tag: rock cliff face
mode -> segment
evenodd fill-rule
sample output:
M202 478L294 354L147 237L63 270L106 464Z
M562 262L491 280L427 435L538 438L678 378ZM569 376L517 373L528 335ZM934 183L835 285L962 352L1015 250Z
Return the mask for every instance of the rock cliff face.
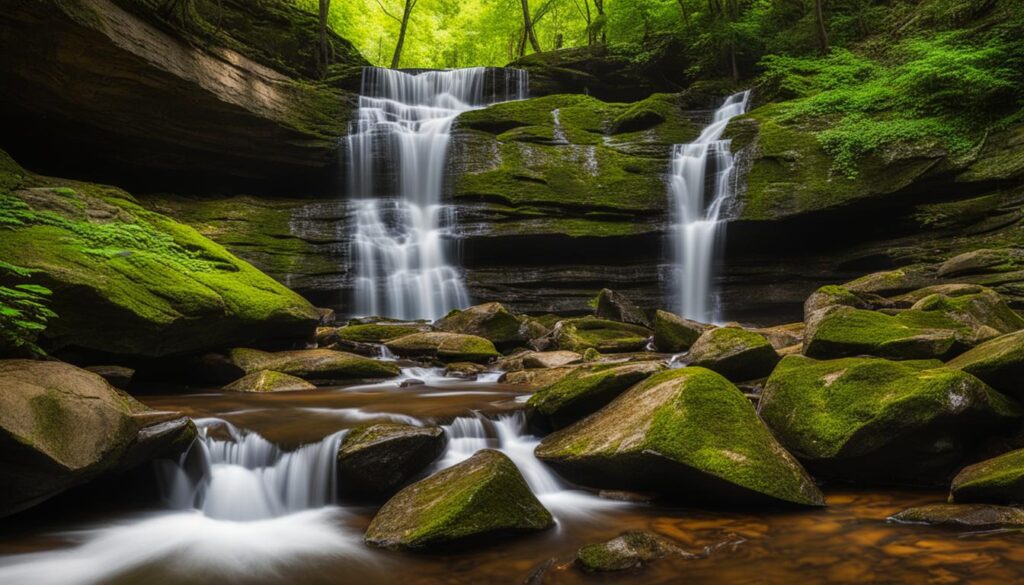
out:
M195 13L184 17L162 13L156 1L75 0L7 1L0 16L0 83L6 88L0 100L0 119L7 130L1 145L27 166L43 171L163 189L186 184L190 190L209 189L215 181L267 186L275 181L306 182L327 177L336 160L337 140L345 131L363 60L344 39L332 38L338 60L323 82L315 72L312 53L316 31L316 18L286 3L197 0Z

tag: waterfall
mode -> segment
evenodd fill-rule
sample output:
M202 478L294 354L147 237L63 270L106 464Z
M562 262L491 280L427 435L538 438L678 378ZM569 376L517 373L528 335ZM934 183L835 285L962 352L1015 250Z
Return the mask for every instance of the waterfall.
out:
M355 232L351 246L356 270L354 289L356 315L435 320L453 309L467 306L470 301L458 268L449 264L446 239L450 238L454 209L442 204L442 200L451 124L460 113L498 101L525 98L528 80L526 71L503 69L503 83L490 75L491 91L487 93L488 69L483 67L442 71L408 72L370 67L364 69L357 117L347 139L349 192L354 199ZM397 179L376 184L391 171Z
M676 308L684 317L703 322L713 322L717 320L712 284L715 249L719 242L724 221L720 220L721 211L734 195L734 162L729 140L720 139L730 119L746 112L750 95L749 90L728 97L715 112L711 123L705 127L695 142L674 146L669 187L670 203L672 212L671 241L673 261L673 291Z
M336 501L336 464L338 449L345 432L338 432L318 442L287 452L257 434L240 430L221 419L201 419L196 421L199 436L191 448L177 464L167 464L161 474L166 499L175 509L197 509L208 517L223 520L248 521L267 519L330 505Z

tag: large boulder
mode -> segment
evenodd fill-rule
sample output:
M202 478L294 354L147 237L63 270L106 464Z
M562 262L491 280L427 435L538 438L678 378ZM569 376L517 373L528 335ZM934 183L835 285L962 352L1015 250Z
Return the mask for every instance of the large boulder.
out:
M122 355L156 357L279 338L305 338L312 334L318 320L317 310L304 299L185 225L140 207L132 196L116 188L33 176L20 169L0 150L0 221L5 227L0 243L0 255L5 261L34 271L33 282L51 288L50 308L57 313L42 336L51 348L71 346Z
M691 367L659 373L635 386L601 410L571 426L547 436L535 450L536 456L570 479L593 487L650 491L677 498L756 504L823 506L823 496L798 462L783 448L764 425L745 396L725 378L705 368Z
M315 390L316 386L298 377L271 370L259 370L246 375L223 387L225 392L275 392L292 391Z
M911 508L898 513L888 519L893 522L912 524L925 524L958 529L983 530L1011 527L1024 527L1024 509L1007 506L976 504L930 504Z
M543 368L554 368L576 363L583 361L583 356L575 352L563 350L557 350L546 352L529 352L521 357L521 361L522 367L526 369Z
M533 409L534 418L542 420L548 428L562 428L600 409L630 387L666 367L663 362L646 361L626 364L607 364L580 368L553 384L539 390L530 397L527 404Z
M389 340L415 333L430 331L430 327L424 324L403 322L381 322L377 323L366 323L352 324L335 328L322 328L323 332L318 331L318 336L322 336L322 340L326 343L383 343Z
M999 391L1019 399L1024 398L1024 331L1019 331L998 337L983 343L960 355L947 363L948 367L965 371L977 377Z
M999 504L1024 504L1024 449L1019 449L966 467L959 472L952 481L949 500L960 503L977 502Z
M235 368L239 376L267 370L278 372L305 379L324 380L372 379L395 377L400 373L399 367L393 363L380 361L349 353L326 349L315 349L272 352L246 348L236 348L229 351L227 356L230 367Z
M597 302L594 315L599 318L638 325L648 328L652 328L652 323L642 309L625 296L609 289L602 289L597 296Z
M639 351L645 348L652 331L641 326L590 317L567 319L558 322L549 336L544 339L542 344L554 349L583 352L589 349L594 349L602 353L610 353Z
M746 381L765 377L770 374L775 365L780 360L776 351L764 336L738 327L723 327L707 330L691 347L688 356L690 365L708 368L721 374L732 381Z
M668 556L678 556L684 558L701 558L700 556L686 551L670 541L655 534L643 531L635 530L625 532L606 542L585 545L577 551L576 563L587 572L599 572L618 571L636 568L655 560Z
M435 358L442 361L451 362L465 361L470 362L485 362L500 355L492 342L480 336L441 332L425 332L412 334L389 340L385 344L387 348L399 356L415 358Z
M785 357L770 376L760 397L759 413L781 443L813 471L832 478L856 482L933 484L943 482L971 445L986 433L1013 423L1023 414L1019 406L967 373L942 368L940 361L891 361L873 358L851 358L823 361L795 355Z
M376 423L355 428L346 434L339 448L337 470L341 494L376 497L388 495L436 459L444 450L446 442L444 431L438 427L421 427L396 423Z
M377 513L366 532L365 541L372 546L400 549L416 549L446 544L463 543L482 537L543 530L555 525L552 516L536 498L513 462L501 452L482 449L469 459L404 488L386 503Z
M154 411L113 387L98 375L65 363L53 361L0 360L0 448L4 464L0 466L0 517L32 506L65 490L105 474L121 471L160 456L173 456L187 448L195 435L195 426L182 413Z
M663 352L676 353L688 350L710 326L689 320L675 314L657 309L654 320L654 344L657 350Z
M523 320L512 314L502 303L491 302L459 310L454 310L434 324L439 331L477 336L490 340L497 347L509 347L529 341L528 331Z

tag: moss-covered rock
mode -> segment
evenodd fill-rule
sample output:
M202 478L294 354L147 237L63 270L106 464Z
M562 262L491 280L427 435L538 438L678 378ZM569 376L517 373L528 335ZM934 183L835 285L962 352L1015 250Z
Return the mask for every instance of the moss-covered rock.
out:
M276 371L266 370L260 370L246 375L223 387L224 392L275 392L292 391L315 390L316 386L298 377Z
M652 323L642 309L625 296L607 288L601 290L597 297L595 312L597 318L623 322L650 328L652 327Z
M802 350L802 344L805 334L806 328L805 324L801 322L779 325L753 329L751 331L763 336L778 351L789 350L796 347L798 351Z
M956 475L951 484L950 501L962 503L977 502L999 504L1024 504L1024 449L1018 449L988 460L977 463L964 468Z
M533 410L536 417L543 420L549 428L560 428L572 423L600 409L630 387L666 367L663 362L648 361L625 364L609 364L579 368L557 382L538 391L530 397L528 404Z
M925 524L960 529L982 530L1009 527L1024 527L1024 509L1007 506L976 504L930 504L911 508L898 513L888 519L893 522L912 524Z
M685 558L700 558L700 556L687 552L668 540L657 535L644 531L635 530L626 532L606 542L585 545L578 550L576 556L576 564L586 571L597 572L620 571L640 567L649 562L668 556L679 556Z
M11 164L0 167L10 179L0 193L0 258L34 271L33 281L52 289L51 307L59 317L50 321L44 336L51 348L72 346L118 354L154 357L275 338L306 337L313 332L319 315L307 301L188 227L139 206L130 194L112 187L38 177L20 170L0 151L0 157Z
M648 329L640 326L590 317L563 320L558 322L548 338L550 346L555 349L582 352L592 348L602 353L609 353L639 351L644 349L652 332Z
M455 310L434 324L438 331L478 336L489 340L497 347L509 347L526 342L529 338L528 330L521 319L514 315L501 303L491 302L461 310Z
M759 413L784 446L817 473L853 482L930 484L943 481L963 456L966 449L987 433L1011 424L1023 414L1020 407L970 374L944 368L939 361L893 361L871 358L850 358L822 361L796 355L785 357L770 376L761 395Z
M365 541L372 546L400 549L416 549L452 543L464 543L474 538L543 530L555 525L553 518L533 494L514 463L501 452L482 449L469 459L404 488L379 510L366 532Z
M688 356L690 365L708 368L721 374L732 381L746 381L764 377L770 374L775 365L780 359L775 350L764 336L738 327L722 327L708 330L691 346Z
M823 505L823 496L797 461L783 449L761 421L744 395L725 378L705 368L691 367L659 373L638 384L598 412L545 438L534 453L568 478L583 484L603 488L653 491L677 498L763 504L813 506Z
M656 310L654 324L654 344L658 351L672 353L676 353L688 350L710 326L693 321L663 310Z
M339 447L337 468L340 492L348 495L376 497L389 495L432 462L443 452L446 442L444 431L438 427L423 427L394 423L377 423L358 427L348 432Z
M61 362L52 361L0 360L0 446L4 463L0 467L0 517L32 506L69 488L88 481L104 473L116 472L160 456L173 456L188 447L195 435L195 426L182 413L153 411L123 392L114 388L98 375Z
M400 373L398 366L390 362L384 362L344 352L326 349L295 350L276 352L269 352L246 348L235 348L228 352L228 362L238 370L240 374L248 374L268 370L307 379L322 380L371 379L395 377Z
M948 286L944 289L925 296L912 305L911 310L935 313L941 313L959 325L958 340L965 345L972 346L1004 334L1024 329L1024 319L1011 308L1007 304L998 293L988 288L971 286L953 287Z
M381 322L377 323L353 324L334 329L332 336L338 340L360 343L384 343L392 339L416 333L429 331L429 327L422 324L397 322Z
M389 350L403 357L426 358L434 358L444 361L458 361L485 362L500 355L492 342L480 336L441 332L428 332L411 334L390 340L385 343Z
M857 293L840 285L827 285L818 289L808 297L804 304L804 321L809 321L821 311L836 306L846 306L861 309L872 309L876 307L862 293Z
M997 390L1019 399L1024 398L1024 331L1018 331L995 338L983 343L960 355L947 363L948 367L965 371L977 377Z
M579 362L583 360L583 356L575 352L564 350L541 352L530 352L520 358L523 368L529 369L540 368L555 368Z

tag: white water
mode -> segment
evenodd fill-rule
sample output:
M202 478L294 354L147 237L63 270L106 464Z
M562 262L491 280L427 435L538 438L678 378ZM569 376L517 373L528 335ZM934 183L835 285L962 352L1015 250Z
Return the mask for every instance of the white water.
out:
M730 96L715 112L712 120L694 143L675 145L673 153L669 190L673 221L671 228L671 241L673 261L673 291L675 304L680 314L687 318L703 322L717 322L717 309L712 286L715 249L719 243L724 222L720 218L723 206L731 200L735 192L734 175L734 161L729 140L720 139L730 119L746 111L750 95L749 90Z
M355 314L410 319L437 319L453 309L466 307L470 301L458 268L450 264L446 241L451 238L454 209L441 204L442 200L451 124L460 113L498 101L526 97L527 73L519 70L505 70L504 96L494 91L485 99L486 67L442 71L430 71L414 74L379 68L364 68L357 120L348 138L350 192L354 198L355 226L352 249L356 266L355 291ZM374 184L391 169L397 176L397 191L392 186Z

